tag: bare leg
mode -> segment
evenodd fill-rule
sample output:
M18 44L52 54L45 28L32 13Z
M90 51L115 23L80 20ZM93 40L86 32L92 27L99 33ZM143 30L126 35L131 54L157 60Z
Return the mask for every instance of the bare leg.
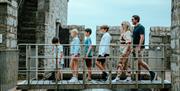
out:
M140 58L139 62L142 67L149 71L149 67L148 67L147 63L146 63L141 59Z
M104 66L103 67L104 71L105 71L106 64L105 63L100 65Z
M119 66L118 71L118 76L122 76L120 75L122 74L124 69L123 70L123 65L121 64L117 65Z
M91 72L91 67L88 67L88 80L91 80L92 70Z
M74 68L75 72L74 70L74 76L78 77L78 59L76 57L74 60Z
M130 67L127 71L127 76L130 77L131 77Z
M71 58L70 66L72 73L73 77L75 72L74 65L74 60L75 59Z
M56 75L56 79L59 80L60 80L60 70L59 68Z
M104 66L98 61L96 61L96 66L102 71L104 71Z

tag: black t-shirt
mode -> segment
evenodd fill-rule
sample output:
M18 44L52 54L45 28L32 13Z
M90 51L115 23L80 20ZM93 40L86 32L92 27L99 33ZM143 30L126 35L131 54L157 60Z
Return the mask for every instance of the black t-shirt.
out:
M134 46L133 47L135 47L135 46L139 45L139 42L140 42L140 35L142 35L143 34L145 36L145 29L144 26L140 24L134 27L134 30L133 30L133 44ZM141 48L144 48L144 41L143 42L142 46L141 46ZM145 38L145 37L144 37ZM145 39L144 40L145 40Z

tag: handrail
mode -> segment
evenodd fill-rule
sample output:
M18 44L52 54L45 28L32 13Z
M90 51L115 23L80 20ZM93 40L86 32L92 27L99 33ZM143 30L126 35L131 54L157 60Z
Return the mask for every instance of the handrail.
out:
M39 47L46 46L55 46L57 49L58 45L48 44L19 44L18 49L19 48L20 48L19 46L25 46L26 54L27 70L19 70L22 71L27 72L28 87L29 85L30 87L31 82L30 84L31 76L30 78L31 72L37 72L35 73L38 74L38 66L39 60L37 59L56 59L56 63L55 64L56 68L54 69L57 69L52 71L57 71L54 73L57 73L58 69L58 51L56 51L56 57L48 56L46 54L42 55L39 55ZM143 57L143 59L161 59L162 61L162 65L161 70L154 70L152 71L161 72L162 76L161 75L162 80L161 78L162 87L164 87L165 73L165 62L164 64L165 56L165 49L167 45L166 44L162 44L158 45L154 44L156 45L144 45L147 46L158 46L163 47L159 49L163 52L162 57ZM114 70L112 65L113 63L111 62L117 61L117 59L121 58L117 53L116 55L112 54L114 55L106 58L109 59L113 60L113 61L106 61L110 63L108 63L109 69L105 70L109 72L110 79L108 79L109 83L109 86L111 89L112 85L112 73L118 70ZM130 59L132 68L136 68L131 70L129 70L133 73L131 74L135 74L136 87L138 88L139 87L138 78L138 71L144 72L148 72L144 70L138 70L138 63L137 61L135 66L133 62L133 59L138 57L134 57L130 56L131 57L127 57ZM77 70L83 73L83 85L85 89L86 87L86 72L89 70L86 70L85 63L83 59L84 59L84 56L81 55L79 60L82 62L82 70ZM36 67L35 65L35 70L32 70L31 63L33 60L31 59L35 59ZM32 46L36 46L32 48L35 48L35 56L32 56L31 49ZM58 89L58 80L56 79L55 81L56 89ZM45 72L51 71L53 70L40 70ZM71 46L68 44L61 44L64 46ZM115 44L111 45L114 46L118 47L122 45L114 45ZM70 58L70 56L65 56L62 58ZM69 71L71 70L60 70L63 72ZM93 70L91 71L95 72L99 72L101 71ZM97 59L97 57L92 57L92 59ZM117 51L114 47L114 49L113 48L111 49L115 50ZM38 76L36 75L35 79L36 77L36 80ZM82 43L81 46L84 46ZM94 45L97 46L99 45ZM126 70L121 70L124 71ZM46 49L48 49L47 47Z

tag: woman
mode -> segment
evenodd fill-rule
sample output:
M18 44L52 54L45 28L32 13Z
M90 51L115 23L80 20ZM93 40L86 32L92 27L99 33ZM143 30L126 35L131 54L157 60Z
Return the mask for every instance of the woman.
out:
M122 21L121 27L122 25L120 40L121 45L120 46L121 57L117 67L117 74L116 78L111 82L115 82L119 80L120 80L120 76L126 69L127 74L128 72L127 76L129 76L124 80L127 81L131 81L131 76L130 71L128 71L130 68L128 64L128 58L131 52L132 35L131 30L131 26L129 22L128 21L124 21L123 23Z
M71 57L70 68L71 66L72 74L73 76L69 82L78 82L78 62L80 54L80 41L78 37L78 30L77 29L73 29L72 31L71 29L71 35L73 39L71 43L70 51Z

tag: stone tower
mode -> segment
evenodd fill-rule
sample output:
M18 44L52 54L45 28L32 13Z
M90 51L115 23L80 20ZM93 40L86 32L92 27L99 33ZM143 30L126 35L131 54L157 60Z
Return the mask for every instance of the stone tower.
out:
M17 1L15 0L0 0L0 91L8 91L16 86L17 79L18 59L18 52L16 48L17 46Z
M26 49L23 47L19 47L19 56L18 53L17 48L18 44L24 43L43 44L47 44L51 42L52 37L57 36L58 32L57 30L60 24L62 25L66 25L67 23L68 1L70 0L0 0L0 68L1 66L0 73L1 73L0 78L0 91L8 91L12 88L16 86L17 80L18 62L19 60L19 67L24 68L25 68L26 64L25 60L26 56L23 52ZM40 48L40 51L44 51L44 48ZM42 62L39 66L43 65L46 63ZM34 49L32 47L32 53Z
M179 91L180 89L180 0L172 0L172 7L171 11L172 11L171 15L172 17L171 22L172 20L171 25L171 40L172 56L171 64L172 76L172 87L173 85L172 91Z
M24 44L22 43L31 44L51 44L51 39L59 33L57 30L59 29L59 25L65 25L67 24L68 0L18 0L20 6L18 12L18 22L19 20L18 27L18 37L17 35L18 40L18 44ZM26 64L27 66L25 51L25 46L19 46L20 51L19 60L19 70L27 69L26 68ZM44 65L48 64L42 60L43 61L35 61L35 60L31 63L34 69L31 70L36 70L39 68L41 68L46 69ZM40 47L39 50L38 55L45 55L44 52L47 51L46 48L42 47ZM19 74L18 78L21 79L26 77L26 75L20 75L24 73L25 72L19 72L20 76ZM35 48L32 48L31 50L31 54L34 55L35 53ZM35 76L37 79L38 77L38 73L33 73L32 77L33 76ZM34 65L37 64L39 65Z

